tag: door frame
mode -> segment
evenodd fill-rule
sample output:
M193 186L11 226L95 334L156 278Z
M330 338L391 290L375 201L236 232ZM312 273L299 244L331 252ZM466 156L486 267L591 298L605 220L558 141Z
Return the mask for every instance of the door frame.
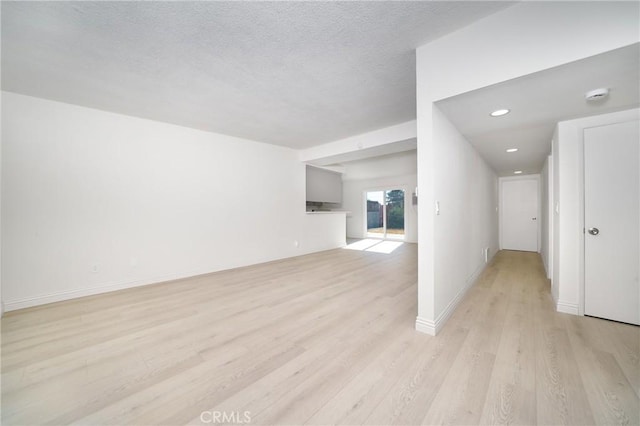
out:
M407 238L407 190L405 185L392 185L390 186L376 187L364 189L362 193L363 217L364 215L362 235L366 238L371 238L385 240L401 241L405 242ZM395 190L395 189L404 191L404 233L402 238L388 238L386 231L386 204L385 202L384 216L385 232L383 237L370 236L367 227L367 192L377 192L381 191L386 193L386 191Z
M540 254L541 242L541 180L539 174L530 174L528 175L524 175L504 177L499 177L499 199L498 203L499 207L499 244L501 251L504 247L503 240L503 203L504 199L503 194L503 182L509 181L535 180L537 185L537 197L538 197L536 218L537 236L536 252Z

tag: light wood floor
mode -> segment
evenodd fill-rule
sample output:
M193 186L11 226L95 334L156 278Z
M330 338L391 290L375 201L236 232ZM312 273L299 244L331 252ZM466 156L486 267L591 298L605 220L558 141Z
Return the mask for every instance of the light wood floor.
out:
M553 424L639 424L640 332L638 327L555 312L537 253L500 252L436 338L415 332L417 247L407 243L391 254L337 250L179 281L65 302L8 314L2 321L2 424L199 424L202 411L206 422L225 413L228 420L245 421L246 410L253 424Z

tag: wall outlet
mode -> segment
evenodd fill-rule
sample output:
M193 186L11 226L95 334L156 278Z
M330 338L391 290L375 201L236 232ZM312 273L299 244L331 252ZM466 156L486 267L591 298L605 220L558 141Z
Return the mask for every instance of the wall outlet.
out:
M294 240L293 244L294 246L294 247L298 248L299 246L299 242L298 240Z
M91 273L98 273L99 271L99 265L96 263L92 263L90 267Z
M138 263L138 261L136 257L131 257L129 262L131 267L132 268L133 268L137 267Z

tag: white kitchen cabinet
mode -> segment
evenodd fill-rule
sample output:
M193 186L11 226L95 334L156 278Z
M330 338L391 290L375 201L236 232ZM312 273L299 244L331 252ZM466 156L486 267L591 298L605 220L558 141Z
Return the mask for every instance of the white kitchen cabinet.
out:
M306 166L306 201L311 202L338 203L342 203L342 182L341 173L309 165Z

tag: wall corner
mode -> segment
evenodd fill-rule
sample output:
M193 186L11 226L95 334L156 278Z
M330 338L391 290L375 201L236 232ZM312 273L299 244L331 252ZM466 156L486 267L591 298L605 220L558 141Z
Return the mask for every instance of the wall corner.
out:
M418 316L417 315L415 327L417 331L432 336L436 336L436 325L434 321Z

